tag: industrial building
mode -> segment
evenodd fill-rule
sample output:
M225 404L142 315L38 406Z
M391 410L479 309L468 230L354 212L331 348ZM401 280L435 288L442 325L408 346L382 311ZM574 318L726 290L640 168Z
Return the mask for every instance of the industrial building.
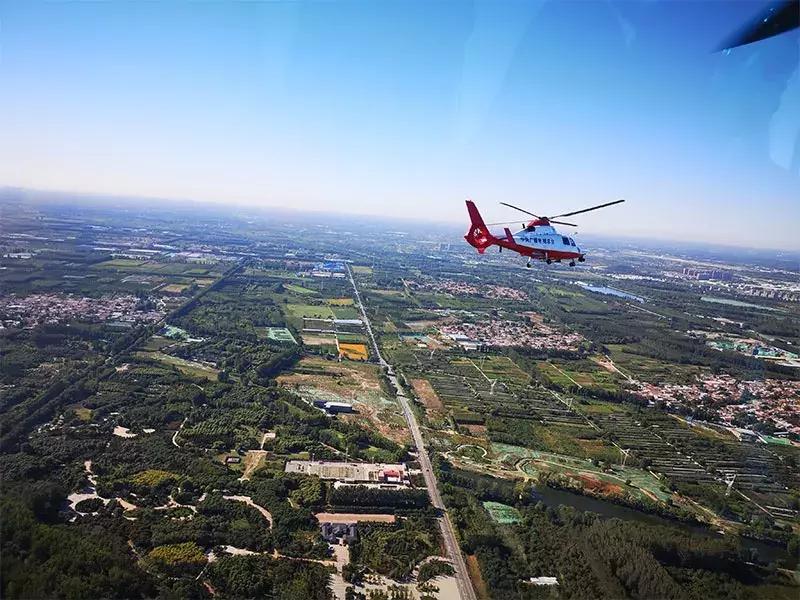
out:
M379 484L383 483L399 485L408 485L408 472L405 464L364 463L360 462L328 461L313 461L291 460L286 463L285 472L290 473L295 473L307 475L316 475L322 479L333 480L351 483L372 483Z

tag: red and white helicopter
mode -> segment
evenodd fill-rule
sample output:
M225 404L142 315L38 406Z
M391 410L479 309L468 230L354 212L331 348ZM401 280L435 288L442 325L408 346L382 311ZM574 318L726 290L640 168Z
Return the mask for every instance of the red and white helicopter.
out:
M488 226L507 224L511 222L485 224L474 202L467 199L466 203L471 221L470 230L464 237L467 242L483 254L488 247L497 245L500 251L505 248L528 258L527 267L531 267L531 259L545 260L547 264L569 260L569 265L575 267L575 261L584 262L584 253L571 237L560 234L550 223L577 227L577 224L555 220L562 217L567 217L626 202L622 199L580 210L549 217L542 217L520 208L504 202L499 203L534 217L534 220L522 224L523 229L514 234L506 226L502 237L491 235Z

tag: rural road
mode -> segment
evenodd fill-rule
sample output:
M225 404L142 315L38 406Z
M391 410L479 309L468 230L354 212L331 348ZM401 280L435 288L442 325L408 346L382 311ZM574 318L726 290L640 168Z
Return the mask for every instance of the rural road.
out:
M345 264L352 284L357 303L375 354L381 366L387 369L387 375L391 383L397 391L397 398L401 406L413 438L422 472L433 506L441 511L441 516L438 520L442 536L448 556L454 567L456 580L460 597L464 600L477 600L476 596L470 581L466 563L460 549L454 529L438 489L438 485L424 442L416 417L391 365L383 359L375 338L349 264Z

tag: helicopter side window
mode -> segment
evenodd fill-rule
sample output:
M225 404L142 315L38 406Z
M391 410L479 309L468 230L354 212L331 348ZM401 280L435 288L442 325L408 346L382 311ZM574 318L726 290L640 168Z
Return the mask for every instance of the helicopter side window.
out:
M569 240L569 238L565 236L562 236L562 241L565 246L569 246L570 245Z
M576 247L576 245L573 239L569 237L570 245L574 247L575 245Z

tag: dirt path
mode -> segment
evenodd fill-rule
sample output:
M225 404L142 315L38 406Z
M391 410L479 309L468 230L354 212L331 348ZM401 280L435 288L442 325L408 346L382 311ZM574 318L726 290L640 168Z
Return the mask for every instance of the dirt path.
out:
M185 417L178 429L174 434L172 438L172 444L176 447L180 447L178 443L177 442L177 438L180 432L181 431L188 420L188 416L186 417Z
M620 370L609 356L605 355L601 358L596 356L591 357L591 360L602 367L611 372L619 374L630 382L634 382L634 379Z
M268 451L262 450L251 450L246 453L243 461L244 467L243 475L239 479L239 481L249 481L252 475L258 467L262 465Z
M273 520L271 513L267 510L259 505L253 502L250 496L232 495L227 495L223 496L224 499L242 502L256 509L268 520L270 528L272 528Z
M561 374L568 379L575 385L580 389L584 387L576 381L568 374L559 367L554 363L550 363L550 367L551 366L555 369Z

